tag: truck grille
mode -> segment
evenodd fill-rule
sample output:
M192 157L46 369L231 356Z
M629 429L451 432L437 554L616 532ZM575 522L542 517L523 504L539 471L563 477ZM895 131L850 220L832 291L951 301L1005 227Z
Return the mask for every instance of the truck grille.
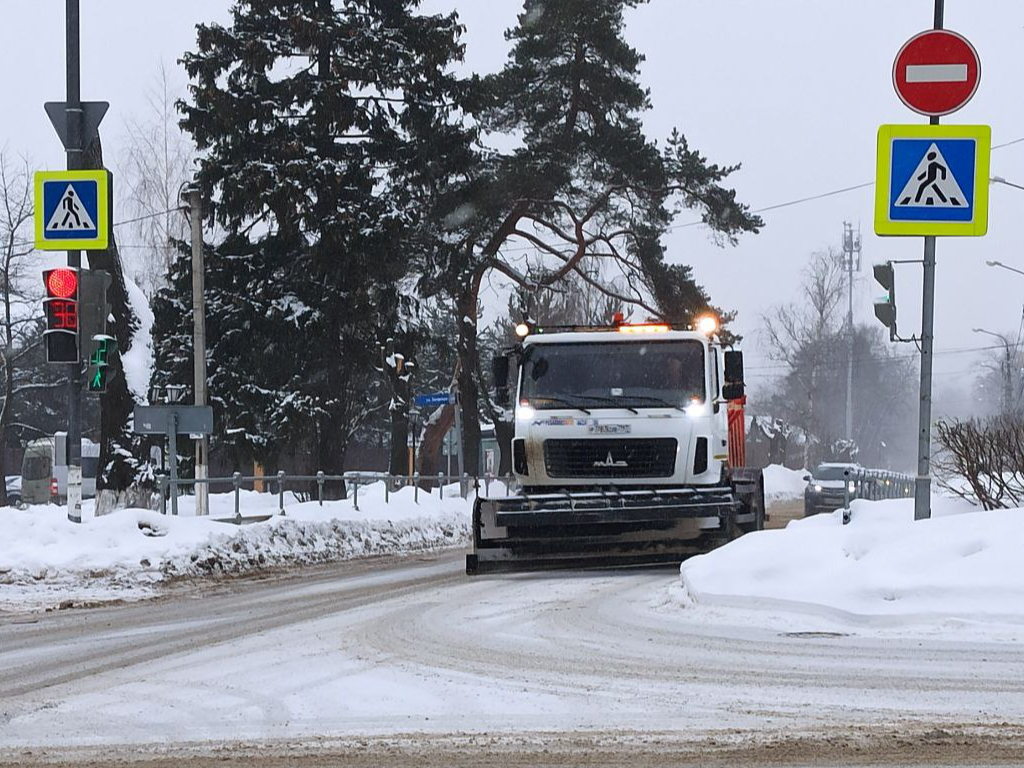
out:
M552 478L669 477L674 473L678 441L672 437L651 439L554 439L544 441L544 456L547 475Z

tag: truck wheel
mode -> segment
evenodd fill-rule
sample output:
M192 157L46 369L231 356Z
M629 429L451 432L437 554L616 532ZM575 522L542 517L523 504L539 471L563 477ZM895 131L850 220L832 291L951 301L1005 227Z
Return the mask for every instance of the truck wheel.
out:
M765 526L766 511L763 484L763 480L759 479L756 491L748 497L747 502L755 514L755 519L751 522L737 525L743 533L763 530Z

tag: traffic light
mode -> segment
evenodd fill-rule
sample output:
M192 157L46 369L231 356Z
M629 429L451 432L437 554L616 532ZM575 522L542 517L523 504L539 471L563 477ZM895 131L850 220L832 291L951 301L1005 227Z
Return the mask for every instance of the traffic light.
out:
M883 264L874 264L873 269L874 279L886 290L886 295L874 301L874 310L876 317L890 330L890 340L895 342L897 334L894 270L891 261Z
M43 271L45 297L43 301L46 324L44 335L47 363L79 363L79 315L78 310L79 288L78 270L70 267L62 267Z
M79 292L79 336L84 342L107 334L107 322L111 311L111 307L107 300L107 291L111 283L111 277L109 273L103 270L83 270L78 273L80 283Z
M95 335L90 342L90 348L89 365L87 379L87 388L89 392L102 393L106 391L108 383L116 374L116 369L112 362L117 348L117 342L113 337L105 335Z

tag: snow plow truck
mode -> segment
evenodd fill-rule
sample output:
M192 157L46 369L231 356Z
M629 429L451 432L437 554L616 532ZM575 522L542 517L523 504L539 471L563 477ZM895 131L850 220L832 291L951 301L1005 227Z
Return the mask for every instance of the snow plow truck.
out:
M762 472L744 467L744 390L742 352L725 348L716 335L717 320L705 315L690 329L657 323L629 324L619 321L603 327L537 327L524 323L515 328L520 342L494 359L493 371L498 403L513 410L512 468L521 489L513 496L476 499L473 514L473 544L465 566L468 574L504 571L675 563L764 526L765 510Z

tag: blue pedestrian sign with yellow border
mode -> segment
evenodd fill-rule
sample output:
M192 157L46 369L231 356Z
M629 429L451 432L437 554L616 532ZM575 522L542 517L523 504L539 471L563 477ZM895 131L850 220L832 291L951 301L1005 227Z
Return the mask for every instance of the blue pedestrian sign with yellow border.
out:
M42 250L102 250L108 248L109 232L109 209L110 195L109 172L104 170L44 172L35 173L35 248Z
M991 142L990 126L934 125L912 125L881 125L878 134L875 211L875 233L880 235L929 236L981 236L986 234L988 221L988 188Z

